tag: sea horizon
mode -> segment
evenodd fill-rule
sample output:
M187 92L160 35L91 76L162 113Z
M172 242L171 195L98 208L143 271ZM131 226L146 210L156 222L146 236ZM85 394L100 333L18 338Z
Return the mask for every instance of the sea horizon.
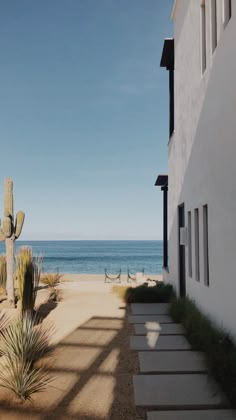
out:
M162 270L162 240L104 240L100 240L82 239L80 240L17 240L15 244L15 252L17 253L20 247L25 246L30 246L35 255L41 255L43 258L43 271L77 274L104 274L105 269L112 274L121 271L123 275L129 270L133 273L143 270L149 274L161 274ZM5 253L5 244L0 242L0 254Z

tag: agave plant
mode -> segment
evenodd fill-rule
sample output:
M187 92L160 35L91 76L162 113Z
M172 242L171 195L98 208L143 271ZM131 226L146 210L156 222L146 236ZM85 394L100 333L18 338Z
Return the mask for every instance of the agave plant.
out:
M0 320L0 354L3 358L2 369L0 369L0 386L4 387L13 392L16 396L22 400L31 400L31 395L44 390L52 379L47 372L46 368L35 368L34 364L39 359L50 352L53 348L50 344L50 336L54 329L49 326L43 326L43 324L35 325L35 320L29 313L25 313L22 317L12 322L7 324L7 319L3 317Z
M6 256L5 254L1 255L0 256L0 288L5 290L6 289L7 273Z
M4 368L0 372L0 386L1 386L11 391L20 399L24 401L27 400L32 400L31 396L35 393L44 391L47 387L50 382L51 382L51 378L46 370L42 368L37 369L32 367L30 362L23 361L15 358L7 357L4 364Z
M11 323L1 331L0 342L0 355L5 356L12 360L16 359L33 364L37 360L52 350L52 346L50 344L50 337L53 332L53 327L49 325L45 326L42 324L35 325L36 323L35 317L30 316L32 315L26 313L24 316L16 320Z
M33 256L32 251L30 247L22 247L19 252L16 258L17 264L16 272L16 276L18 287L19 298L21 301L22 309L22 313L29 311L33 311L35 303L37 292L40 276L42 262L42 258L38 256Z
M2 334L2 332L9 324L9 317L5 314L7 313L2 312L1 314L0 312L0 334Z

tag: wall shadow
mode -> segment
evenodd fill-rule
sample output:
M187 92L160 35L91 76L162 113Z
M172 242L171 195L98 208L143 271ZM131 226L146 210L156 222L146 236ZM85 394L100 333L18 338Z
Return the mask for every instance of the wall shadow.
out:
M124 318L108 317L93 317L66 337L56 346L50 359L45 359L45 363L49 362L49 371L55 379L46 392L35 396L33 404L28 403L17 405L10 402L0 396L0 418L8 419L26 419L30 418L43 420L52 419L71 419L96 420L109 419L114 420L125 419L130 420L135 419L139 420L147 418L144 410L136 410L134 403L133 381L133 375L139 373L139 368L137 352L132 352L129 348L129 337L133 332L133 326L128 323L128 309L126 309Z

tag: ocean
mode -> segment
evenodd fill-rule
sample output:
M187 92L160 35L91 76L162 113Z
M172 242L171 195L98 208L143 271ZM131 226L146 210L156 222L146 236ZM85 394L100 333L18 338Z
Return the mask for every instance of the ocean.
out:
M16 252L19 247L29 245L32 249L34 254L39 254L43 256L43 270L47 272L74 273L79 273L102 274L106 268L109 273L116 273L121 269L123 273L127 273L128 268L134 273L144 269L145 273L150 274L161 274L162 268L162 241L97 241L93 240L87 241L18 241L16 243ZM4 242L0 242L0 253L5 253L5 246Z

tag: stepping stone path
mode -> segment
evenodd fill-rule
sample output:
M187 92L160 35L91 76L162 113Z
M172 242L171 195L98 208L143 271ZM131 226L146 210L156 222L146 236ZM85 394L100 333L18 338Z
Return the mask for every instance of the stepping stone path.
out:
M203 353L194 351L184 335L184 328L179 324L173 323L171 318L168 314L169 304L132 304L128 323L134 324L135 335L130 337L130 350L138 351L140 374L133 377L135 406L149 409L147 420L231 420L236 419L236 415L229 407L228 402L217 385L208 375Z
M136 336L137 335L145 335L149 332L150 332L154 331L159 332L160 335L182 335L186 332L185 331L182 325L180 324L171 323L161 324L157 322L147 322L144 324L134 324L134 328Z
M154 351L152 352L139 352L138 357L139 355L140 373L184 373L205 372L207 371L204 356L201 352L187 351Z

